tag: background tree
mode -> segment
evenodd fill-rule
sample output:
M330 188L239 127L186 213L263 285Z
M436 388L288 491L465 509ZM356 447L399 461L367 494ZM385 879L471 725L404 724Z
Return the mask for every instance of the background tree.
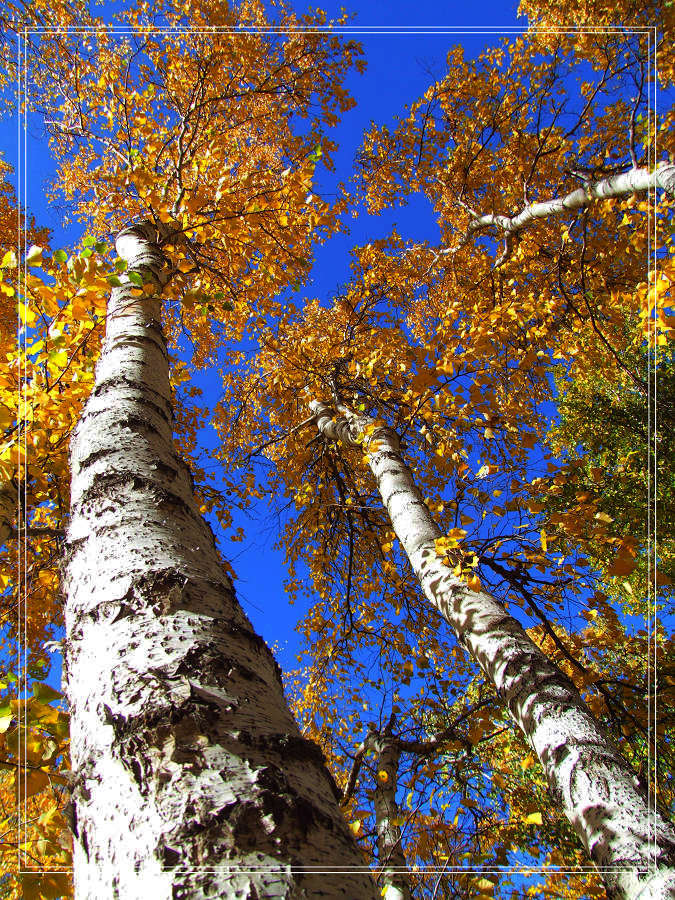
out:
M285 536L297 571L304 557L321 597L305 628L320 635L316 649L351 649L342 632L376 648L380 634L412 665L433 657L434 645L427 633L412 653L397 619L405 610L408 633L420 623L418 602L401 577L393 534L377 510L368 476L344 448L305 443L309 399L348 402L435 450L433 457L413 443L417 481L444 530L461 575L490 589L501 582L508 601L524 607L540 622L536 640L564 665L615 730L641 696L624 684L611 690L590 666L573 627L562 629L571 602L587 605L598 575L587 572L575 549L579 533L624 567L640 553L634 542L614 533L596 502L582 502L559 522L549 520L546 505L566 476L550 458L551 476L531 453L550 420L550 370L617 366L637 391L646 392L625 356L644 336L666 342L670 323L655 310L670 279L665 263L651 281L640 277L648 233L638 225L647 210L624 196L627 189L670 183L667 166L653 173L647 163L651 133L640 125L649 72L638 38L618 35L584 44L593 75L584 67L578 99L569 101L574 61L570 39L553 40L541 58L536 41L468 65L455 57L456 71L438 83L392 135L383 131L368 139L363 154L365 190L381 204L417 188L425 190L436 205L443 236L439 247L407 245L399 236L361 251L357 285L328 312L316 304L281 316L266 292L269 284L288 285L304 265L292 260L293 221L313 223L306 176L329 147L317 132L294 160L304 174L287 199L279 186L291 160L274 156L259 170L253 152L231 171L225 197L226 229L204 187L243 146L266 146L259 132L238 121L232 142L206 140L207 109L218 106L207 75L185 56L180 73L202 87L186 93L172 83L173 72L161 72L161 93L131 91L135 71L158 57L153 42L130 42L125 72L113 61L107 81L105 36L90 57L64 42L56 55L43 55L42 84L59 84L71 104L47 111L60 152L64 153L63 183L74 199L104 146L107 159L100 228L112 228L123 202L161 228L178 226L182 238L162 247L172 266L167 313L178 334L182 319L195 343L195 362L217 350L205 327L211 313L226 320L218 337L238 337L252 320L262 334L261 373L246 375L230 396L238 401L239 460L260 447L278 467L272 483L289 490L304 511ZM590 629L606 672L636 686L629 654L615 653L623 634L596 593L589 613L601 611L608 627ZM254 94L236 85L226 98L257 118ZM633 322L642 311L643 327L627 333L612 311L620 300ZM157 148L152 142L168 122L186 139ZM260 245L278 252L272 269L250 251ZM113 141L103 129L109 114L126 124ZM224 234L234 234L243 258L225 254ZM249 188L264 196L265 207L248 206ZM100 211L85 194L77 200L96 219ZM384 628L374 616L384 609L396 625ZM197 21L212 22L198 4L192 4ZM669 205L660 201L656 211L667 225ZM249 472L243 492L258 490ZM117 101L121 83L126 87L126 102ZM218 278L226 270L238 288ZM307 82L290 79L302 95ZM261 11L249 4L250 23ZM154 189L159 176L168 196ZM193 434L186 409L188 443Z
M650 134L641 130L648 77L644 49L635 36L605 34L590 80L585 70L577 101L568 91L575 64L569 42L558 41L548 57L538 59L535 44L491 53L474 65L454 57L450 75L433 86L393 135L385 126L367 140L362 158L366 190L375 208L422 188L437 209L443 238L440 247L408 246L398 237L360 251L364 272L358 303L343 298L330 310L309 303L297 328L286 318L281 331L270 336L251 379L240 392L228 382L228 403L239 402L238 437L272 461L303 512L287 538L292 560L300 557L302 536L317 535L304 555L323 600L308 619L308 632L323 629L326 619L347 625L344 590L328 588L320 569L340 567L352 611L363 589L370 598L378 589L358 572L383 571L382 550L368 533L379 523L368 488L354 474L334 473L345 452L303 447L306 424L301 397L339 398L393 423L408 441L416 428L437 452L436 475L426 475L430 465L416 454L416 471L432 509L449 504L438 473L455 487L451 541L459 545L485 585L496 575L542 624L538 638L573 671L585 693L590 685L617 733L630 729L625 690L612 699L604 682L561 641L553 612L570 601L586 605L595 577L575 549L570 560L553 545L584 532L620 566L637 554L631 539L615 535L596 504L546 528L541 497L554 478L533 478L537 463L529 451L545 433L549 413L541 403L551 397L548 373L566 366L572 375L589 365L611 372L614 366L644 396L648 389L622 357L652 335L666 341L669 326L662 313L654 318L655 298L670 282L665 259L649 282L643 280L647 233L643 226L644 202L627 196L626 189L671 184L668 164L652 175L646 166ZM479 521L489 515L503 521L490 543L479 532L469 540L459 509L470 519L463 502L477 504ZM388 327L395 317L386 305L406 311L408 330ZM620 642L623 630L609 614L607 642ZM670 202L660 193L656 216L668 222ZM500 242L500 249L476 236L487 227ZM272 409L272 426L262 423L254 408ZM633 89L632 108L621 103L622 85ZM259 361L277 350L274 367ZM298 479L303 460L313 475ZM642 692L634 672L625 682ZM596 613L604 608L601 594L594 595ZM558 466L550 457L542 461L556 473ZM366 565L356 560L365 543ZM391 534L379 542L390 552Z

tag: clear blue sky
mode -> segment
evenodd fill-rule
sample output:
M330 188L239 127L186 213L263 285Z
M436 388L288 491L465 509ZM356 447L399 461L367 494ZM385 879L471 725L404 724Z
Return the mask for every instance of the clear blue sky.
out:
M483 47L526 25L516 15L517 3L489 2L471 5L424 0L414 3L396 0L392 2L361 2L345 9L355 14L349 29L363 45L368 70L362 76L354 72L347 85L358 105L344 116L333 137L340 145L334 182L350 178L353 160L364 131L372 121L385 124L404 112L404 107L418 98L431 82L443 74L448 49L461 42L467 56L477 55ZM262 501L254 511L254 518L234 523L243 525L247 536L241 545L222 541L222 549L229 557L238 575L237 590L247 613L266 641L283 645L279 660L284 670L294 667L297 642L293 627L300 610L288 606L283 593L284 566L281 554L273 550L276 522ZM403 210L375 218L364 215L350 223L351 234L339 237L318 248L312 281L302 294L326 299L348 278L349 248L388 234L394 221L406 237L433 240L437 232L428 202L421 199ZM47 206L44 194L54 171L39 122L30 123L26 151L27 196L28 208L39 224L52 228L52 247L67 246L80 238L77 226L64 229L59 208ZM17 129L14 121L0 134L0 148L8 162L17 165ZM321 4L331 19L339 16L343 7L339 2ZM217 402L217 383L206 375L203 380L213 403Z

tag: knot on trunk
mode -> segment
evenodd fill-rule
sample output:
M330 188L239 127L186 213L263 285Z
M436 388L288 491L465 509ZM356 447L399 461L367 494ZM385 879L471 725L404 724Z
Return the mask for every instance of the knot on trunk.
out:
M390 449L399 450L400 446L400 440L398 434L391 428L385 424L369 416L359 415L343 405L338 406L337 412L329 405L320 401L311 401L309 407L315 418L318 431L325 437L334 440L340 440L348 446L363 446L367 452L371 452L373 442L384 439Z

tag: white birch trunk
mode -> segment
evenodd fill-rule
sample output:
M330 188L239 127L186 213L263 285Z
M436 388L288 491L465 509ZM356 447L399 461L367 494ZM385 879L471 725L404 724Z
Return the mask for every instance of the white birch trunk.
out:
M553 800L560 805L602 876L609 897L627 900L664 900L675 897L675 829L650 807L635 776L606 731L590 713L571 681L537 648L520 625L494 597L482 591L474 592L450 571L436 551L435 542L441 535L401 455L398 436L389 428L379 426L367 436L365 429L375 423L341 408L338 419L327 405L315 401L310 404L320 432L330 439L362 445L393 526L426 595L488 677L541 762Z
M151 298L134 298L128 278L111 292L105 340L93 389L71 442L72 500L65 569L66 687L71 713L75 898L79 900L201 900L205 898L335 898L374 897L373 879L367 873L317 874L324 868L364 866L339 809L336 792L317 746L302 738L284 700L277 664L236 601L232 585L220 565L211 531L196 510L190 473L173 446L167 352L159 320L164 261L153 226L143 223L124 230L117 239L118 254L157 289Z
M396 798L400 752L397 739L391 734L391 729L385 729L383 733L374 735L371 741L377 754L376 777L376 785L373 799L376 821L379 869L383 900L411 900L407 874L404 870L407 864L402 845L402 832L398 822L400 811Z
M586 187L581 187L564 196L546 201L532 203L521 212L513 217L495 214L486 214L475 218L468 227L468 234L487 227L494 226L509 234L513 234L530 225L533 221L584 208L593 201L627 197L634 193L641 193L651 189L662 188L671 196L675 195L675 165L668 163L661 163L656 169L636 168L624 173L588 183Z

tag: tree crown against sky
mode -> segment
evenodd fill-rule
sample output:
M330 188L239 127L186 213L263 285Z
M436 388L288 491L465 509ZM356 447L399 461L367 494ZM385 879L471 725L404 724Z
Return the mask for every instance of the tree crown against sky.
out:
M42 52L35 74L61 163L61 186L88 223L92 242L77 255L51 256L52 274L26 283L32 295L23 315L45 383L32 386L36 454L31 486L35 528L57 528L67 505L66 439L89 388L106 292L119 275L101 239L148 210L176 232L167 249L174 272L164 311L177 350L186 335L195 351L177 355L174 371L184 449L197 451L200 411L191 398L190 367L220 358L226 398L216 415L226 467L244 463L245 480L228 473L229 488L247 503L258 489L251 463L260 447L276 498L286 490L301 512L284 527L298 586L308 571L322 599L303 624L313 646L313 676L303 684L299 710L342 776L365 726L363 710L342 715L328 684L348 680L353 703L388 716L394 702L403 707L418 738L438 730L440 711L415 689L426 686L430 660L441 668L434 691L467 691L457 715L471 706L471 665L448 656L449 638L420 603L362 464L345 448L325 447L306 422L310 399L352 403L400 429L421 486L446 535L438 549L469 583L501 591L549 653L567 668L647 781L644 694L644 641L624 614L653 610L641 600L649 533L636 534L631 452L617 422L634 416L650 376L645 363L662 368L670 322L651 316L650 303L667 303L672 266L660 256L650 281L644 268L648 241L645 195L610 197L566 216L542 218L513 236L499 223L475 224L482 215L515 216L523 208L607 179L628 168L650 168L649 72L639 61L639 37L618 35L550 42L543 60L533 38L473 65L454 53L449 74L434 83L397 127L369 131L359 160L362 195L375 206L424 190L433 205L441 237L437 246L407 240L405 230L358 250L352 276L333 303L277 299L279 289L306 279L312 241L335 230L340 207L320 199L313 180L333 151L323 129L346 99L337 76L348 62L339 48L313 38L268 44L256 35L236 36L237 50L216 49L206 63L200 41L131 39L122 54L118 39L103 34L89 50L67 36ZM220 81L223 63L242 66L241 40L255 59L269 45L269 64L286 72L283 89L270 96L254 65L249 76ZM57 535L38 535L49 563L32 585L41 615L31 621L36 648L50 613ZM440 858L433 818L428 792L407 839L422 861ZM293 135L285 115L290 97L302 108L310 88L334 95L322 105L323 122ZM608 439L577 441L589 412L590 374L602 381ZM554 409L550 375L556 372L563 401L555 456L537 457ZM204 505L229 523L228 501L209 485L197 484ZM671 202L660 192L654 214L661 246L667 242ZM479 699L484 714L466 725L479 749L494 725ZM491 807L479 784L489 762L478 762L473 783L460 796ZM475 858L499 858L511 832L488 847L474 846ZM459 776L451 751L437 766L451 786ZM591 617L585 632L564 625L575 608ZM251 327L240 357L220 354ZM578 65L586 84L574 100L571 70ZM462 821L470 847L478 821L469 814ZM517 809L516 790L499 795L503 809ZM309 44L318 53L317 68L301 67ZM120 88L135 70L142 78L134 91ZM245 13L254 27L263 10L250 3ZM671 124L667 114L659 120L659 147ZM608 508L603 479L620 495ZM667 806L671 791L662 777L658 785ZM244 371L254 339L261 349ZM53 84L62 99L46 104ZM608 695L612 678L626 685ZM170 51L181 64L162 65ZM208 14L194 3L189 15ZM455 813L457 792L446 803Z

